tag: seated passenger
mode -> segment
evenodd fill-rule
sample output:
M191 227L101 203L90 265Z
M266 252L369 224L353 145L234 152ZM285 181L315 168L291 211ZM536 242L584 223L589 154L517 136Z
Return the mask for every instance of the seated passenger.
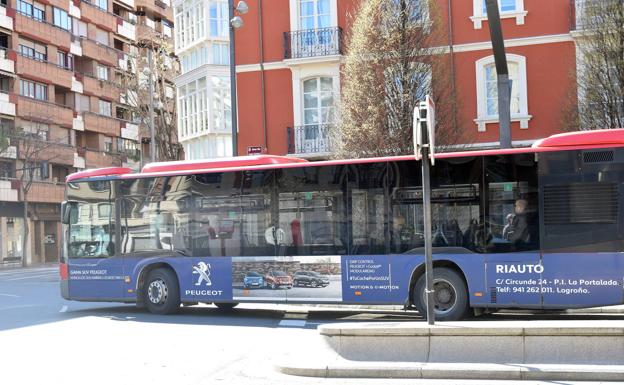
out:
M514 209L515 213L507 233L506 239L513 243L523 242L525 243L529 242L529 231L527 210L528 204L527 200L523 199L518 199L515 203Z

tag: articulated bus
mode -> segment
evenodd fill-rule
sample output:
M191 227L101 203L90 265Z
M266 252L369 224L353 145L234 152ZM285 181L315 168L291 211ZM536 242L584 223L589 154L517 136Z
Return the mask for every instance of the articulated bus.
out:
M63 246L60 268L62 297L72 300L134 303L160 315L175 312L182 304L213 303L221 308L230 308L241 302L258 302L402 305L425 312L424 248L421 167L413 156L310 162L298 158L264 155L211 160L151 163L136 174L124 167L81 171L67 177L66 201L62 204ZM559 134L539 141L528 148L438 154L431 172L435 313L438 320L452 320L505 308L526 309L560 309L623 304L624 300L624 129Z

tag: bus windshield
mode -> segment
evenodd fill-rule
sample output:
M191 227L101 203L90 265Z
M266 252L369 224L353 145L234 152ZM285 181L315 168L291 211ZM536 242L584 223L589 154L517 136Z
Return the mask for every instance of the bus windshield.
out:
M70 258L89 258L108 257L114 255L114 249L112 241L111 226L112 219L111 212L111 204L107 203L79 203L73 210L72 220L70 224L68 252Z
M66 231L66 253L69 258L103 258L113 256L115 252L114 243L115 203L112 194L110 181L95 181L84 183L68 183L68 200L72 202L69 227Z

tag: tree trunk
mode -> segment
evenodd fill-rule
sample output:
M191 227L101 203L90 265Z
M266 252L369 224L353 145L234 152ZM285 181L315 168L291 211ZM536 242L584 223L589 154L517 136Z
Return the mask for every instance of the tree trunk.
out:
M23 228L22 251L22 266L25 267L27 266L27 249L29 232L28 219L28 201L25 192L24 188L22 186L22 195L24 203L23 220Z

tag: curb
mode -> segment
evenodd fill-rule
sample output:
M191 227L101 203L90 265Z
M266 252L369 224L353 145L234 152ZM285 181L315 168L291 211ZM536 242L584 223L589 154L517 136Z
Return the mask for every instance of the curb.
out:
M276 370L284 374L309 377L336 378L394 378L417 379L469 379L492 380L526 380L549 381L624 381L624 366L600 365L568 365L514 364L452 363L375 362L359 362L340 359L330 364L307 365L281 364L274 365Z

